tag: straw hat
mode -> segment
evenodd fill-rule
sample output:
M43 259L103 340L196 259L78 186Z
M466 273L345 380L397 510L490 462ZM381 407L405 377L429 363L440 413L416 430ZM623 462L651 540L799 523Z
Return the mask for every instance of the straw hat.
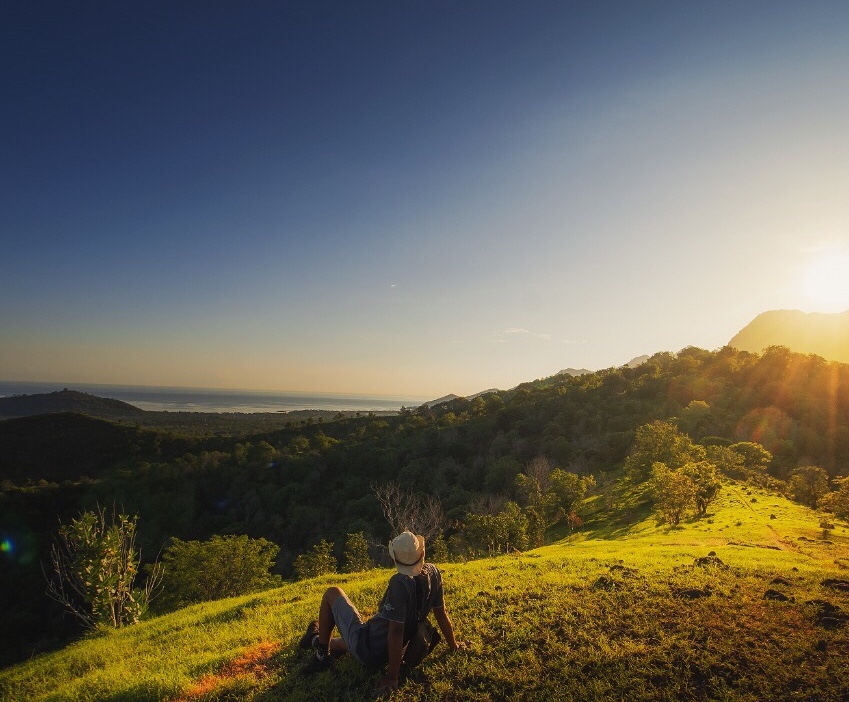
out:
M409 531L405 531L389 542L389 553L395 563L399 573L411 576L417 576L421 571L424 563L425 553L425 542L424 537L416 535Z

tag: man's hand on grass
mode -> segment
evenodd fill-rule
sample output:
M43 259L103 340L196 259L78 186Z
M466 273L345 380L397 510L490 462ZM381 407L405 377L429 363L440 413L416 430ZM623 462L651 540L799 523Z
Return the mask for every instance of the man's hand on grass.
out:
M397 689L399 684L398 679L385 676L377 683L375 690L377 698L389 695L393 691Z

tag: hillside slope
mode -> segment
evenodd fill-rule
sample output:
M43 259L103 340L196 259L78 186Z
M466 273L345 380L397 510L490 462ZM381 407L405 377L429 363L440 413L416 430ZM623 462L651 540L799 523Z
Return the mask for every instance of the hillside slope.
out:
M784 346L798 353L812 353L829 360L849 363L849 310L839 314L807 313L796 310L775 310L760 314L729 341L728 345L734 348L755 353L759 353L769 346Z
M842 701L849 695L849 635L844 618L849 612L849 592L828 584L828 579L845 581L849 560L849 532L840 524L827 541L821 537L819 515L782 498L729 482L707 518L673 529L658 527L650 516L627 524L629 495L619 495L620 505L607 512L598 499L588 507L597 510L588 530L560 543L525 553L444 566L447 604L460 636L471 641L470 651L451 654L443 646L409 675L392 700L752 700L756 699ZM309 678L301 673L296 643L327 585L341 583L366 616L372 614L391 572L378 569L361 574L325 576L254 595L202 604L119 631L104 632L71 646L0 672L0 700L175 700L368 700L377 675L344 657L329 671ZM770 590L786 600L764 598Z

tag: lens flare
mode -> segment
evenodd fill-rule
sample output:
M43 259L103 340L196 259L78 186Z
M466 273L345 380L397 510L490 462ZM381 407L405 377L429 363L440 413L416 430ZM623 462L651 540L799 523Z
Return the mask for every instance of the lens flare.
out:
M12 541L8 539L4 539L0 544L0 553L6 553L11 554L14 550L14 545Z

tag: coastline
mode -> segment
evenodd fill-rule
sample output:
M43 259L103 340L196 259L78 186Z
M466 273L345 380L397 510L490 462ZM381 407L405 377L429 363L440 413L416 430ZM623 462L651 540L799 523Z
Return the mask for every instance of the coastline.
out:
M319 410L353 412L395 412L403 406L411 407L420 405L428 399L410 397L378 395L286 392L206 388L187 388L52 382L6 381L0 380L0 397L49 393L67 389L123 401L146 411L163 412L233 413L250 414L280 414L302 410Z

